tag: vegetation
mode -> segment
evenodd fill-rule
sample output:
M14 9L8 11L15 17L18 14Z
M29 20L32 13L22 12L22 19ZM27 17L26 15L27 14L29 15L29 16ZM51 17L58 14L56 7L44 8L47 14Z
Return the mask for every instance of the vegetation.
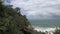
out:
M60 34L60 29L58 29L53 33L56 34Z
M17 7L13 9L12 6L13 5L7 5L7 6L1 3L3 2L0 0L0 34L45 34L43 33L32 30L34 29L31 27L31 25L25 15L21 15L20 10L21 9Z

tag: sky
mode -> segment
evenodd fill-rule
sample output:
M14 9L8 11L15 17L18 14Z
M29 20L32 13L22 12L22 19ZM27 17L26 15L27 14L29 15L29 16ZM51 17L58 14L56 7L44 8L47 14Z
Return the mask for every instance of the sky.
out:
M7 2L8 3L12 5L14 6L12 7L17 7L21 8L21 12L22 14L27 16L28 19L47 19L60 18L60 0L6 0Z

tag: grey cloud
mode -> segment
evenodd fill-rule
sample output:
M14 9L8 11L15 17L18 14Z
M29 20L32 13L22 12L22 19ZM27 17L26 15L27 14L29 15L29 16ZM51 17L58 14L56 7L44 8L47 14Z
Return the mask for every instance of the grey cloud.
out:
M28 17L29 18L37 18L35 19L40 18L60 18L60 0L15 0L10 3L16 7L17 6L21 8L22 13ZM18 3L18 4L17 5L17 3Z
M48 13L52 15L51 18L60 18L60 15L58 15L55 13Z

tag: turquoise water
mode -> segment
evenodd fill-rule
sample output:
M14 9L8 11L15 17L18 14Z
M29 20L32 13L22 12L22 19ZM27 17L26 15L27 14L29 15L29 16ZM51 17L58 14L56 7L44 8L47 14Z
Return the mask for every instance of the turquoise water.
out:
M31 22L32 26L44 27L56 27L60 26L60 19L46 19L42 20L28 20Z

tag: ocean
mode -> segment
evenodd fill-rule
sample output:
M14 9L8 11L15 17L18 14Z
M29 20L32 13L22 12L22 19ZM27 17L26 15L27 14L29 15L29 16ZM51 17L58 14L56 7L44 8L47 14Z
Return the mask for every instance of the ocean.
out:
M28 20L31 22L32 26L34 29L35 30L43 32L47 32L46 31L52 34L53 34L52 31L53 33L56 29L57 28L60 26L60 19L45 19L39 20L35 19L37 20Z

